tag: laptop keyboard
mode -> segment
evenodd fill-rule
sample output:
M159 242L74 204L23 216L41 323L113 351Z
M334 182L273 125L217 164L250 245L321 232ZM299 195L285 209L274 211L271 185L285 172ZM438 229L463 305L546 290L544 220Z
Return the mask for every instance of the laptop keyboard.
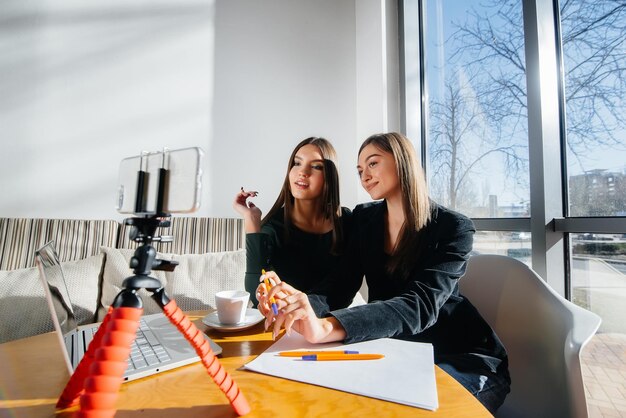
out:
M171 357L158 340L143 318L142 318L136 333L136 337L131 346L131 351L128 360L128 370L137 370L162 363L171 360ZM85 340L84 341L82 352L88 347L99 327L93 327L89 329L84 329L83 335ZM70 353L72 353L72 339L67 339L66 342Z
M142 319L138 328L136 338L131 347L131 351L128 360L128 370L135 370L158 364L172 359L149 328L144 320Z

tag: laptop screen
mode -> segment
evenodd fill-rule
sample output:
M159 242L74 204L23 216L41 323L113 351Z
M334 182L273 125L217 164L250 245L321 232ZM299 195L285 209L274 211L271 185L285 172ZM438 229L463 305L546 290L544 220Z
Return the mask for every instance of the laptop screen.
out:
M77 328L77 322L73 309L60 261L58 257L54 246L54 242L50 241L42 247L36 251L36 262L40 271L40 274L53 318L53 322L56 320L62 334L65 335L73 331Z

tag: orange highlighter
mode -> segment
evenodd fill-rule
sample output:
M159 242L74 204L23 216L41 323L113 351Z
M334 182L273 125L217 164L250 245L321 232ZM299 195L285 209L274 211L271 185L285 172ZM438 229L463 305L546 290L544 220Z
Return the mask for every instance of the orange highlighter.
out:
M271 305L274 315L278 315L278 310L277 306L276 301L273 296L272 298L271 296L270 301ZM266 287L268 292L271 290L271 284L267 278L264 278L264 283ZM265 274L265 270L263 269L262 268L262 272L263 276Z

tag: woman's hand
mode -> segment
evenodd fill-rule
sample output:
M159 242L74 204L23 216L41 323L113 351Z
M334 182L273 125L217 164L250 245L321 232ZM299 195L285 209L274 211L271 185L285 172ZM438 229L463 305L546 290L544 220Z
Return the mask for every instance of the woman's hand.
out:
M261 217L262 213L260 209L253 204L248 198L255 197L259 194L255 191L250 191L246 192L242 187L235 197L233 204L233 208L244 218L245 224L245 233L253 233L260 232L261 228Z
M277 274L270 271L260 276L260 282L256 290L256 296L258 303L257 308L266 319L266 324L265 329L267 330L273 319L273 315L270 316L273 312L270 301L268 297L268 292L269 290L265 283L266 277L271 286L281 282L281 281ZM275 299L279 299L288 295L284 293L279 294L274 296Z
M266 318L266 330L273 320L273 336L276 337L283 325L288 335L292 328L302 335L308 342L317 343L343 340L345 332L339 323L333 318L323 319L317 318L311 306L307 295L284 282L273 272L267 272L260 280L267 278L273 285L269 292L263 282L259 287L262 295L256 295L259 299L259 308ZM278 315L274 315L270 305L273 296L278 309Z

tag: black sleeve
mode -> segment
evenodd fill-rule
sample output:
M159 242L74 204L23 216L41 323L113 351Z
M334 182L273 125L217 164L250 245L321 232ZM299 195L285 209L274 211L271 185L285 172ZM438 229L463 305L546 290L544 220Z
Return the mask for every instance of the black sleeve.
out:
M440 309L456 289L458 279L464 274L468 257L472 247L474 228L470 219L458 215L445 220L445 225L436 226L440 230L434 235L436 240L428 253L428 259L421 262L422 266L413 272L404 289L400 294L389 299L347 309L338 310L331 313L342 325L348 334L344 342L350 343L379 338L418 334L434 324L437 320Z
M354 218L355 214L348 209L343 208L343 217L344 241L340 257L339 267L330 273L313 289L309 293L309 299L312 306L318 317L325 317L331 311L348 307L352 302L362 283L363 277L363 270L358 255L358 232L355 227Z
M261 270L265 268L269 257L269 247L268 243L269 237L266 233L248 233L246 236L246 261L245 284L245 288L250 294L250 298L255 308L259 302L256 298L256 290L259 283L259 278L261 274Z
M256 290L258 286L260 277L263 269L271 269L272 252L276 249L278 236L274 226L270 222L262 226L261 232L246 234L246 259L245 288L250 294L250 298L255 308L259 302L256 298Z

